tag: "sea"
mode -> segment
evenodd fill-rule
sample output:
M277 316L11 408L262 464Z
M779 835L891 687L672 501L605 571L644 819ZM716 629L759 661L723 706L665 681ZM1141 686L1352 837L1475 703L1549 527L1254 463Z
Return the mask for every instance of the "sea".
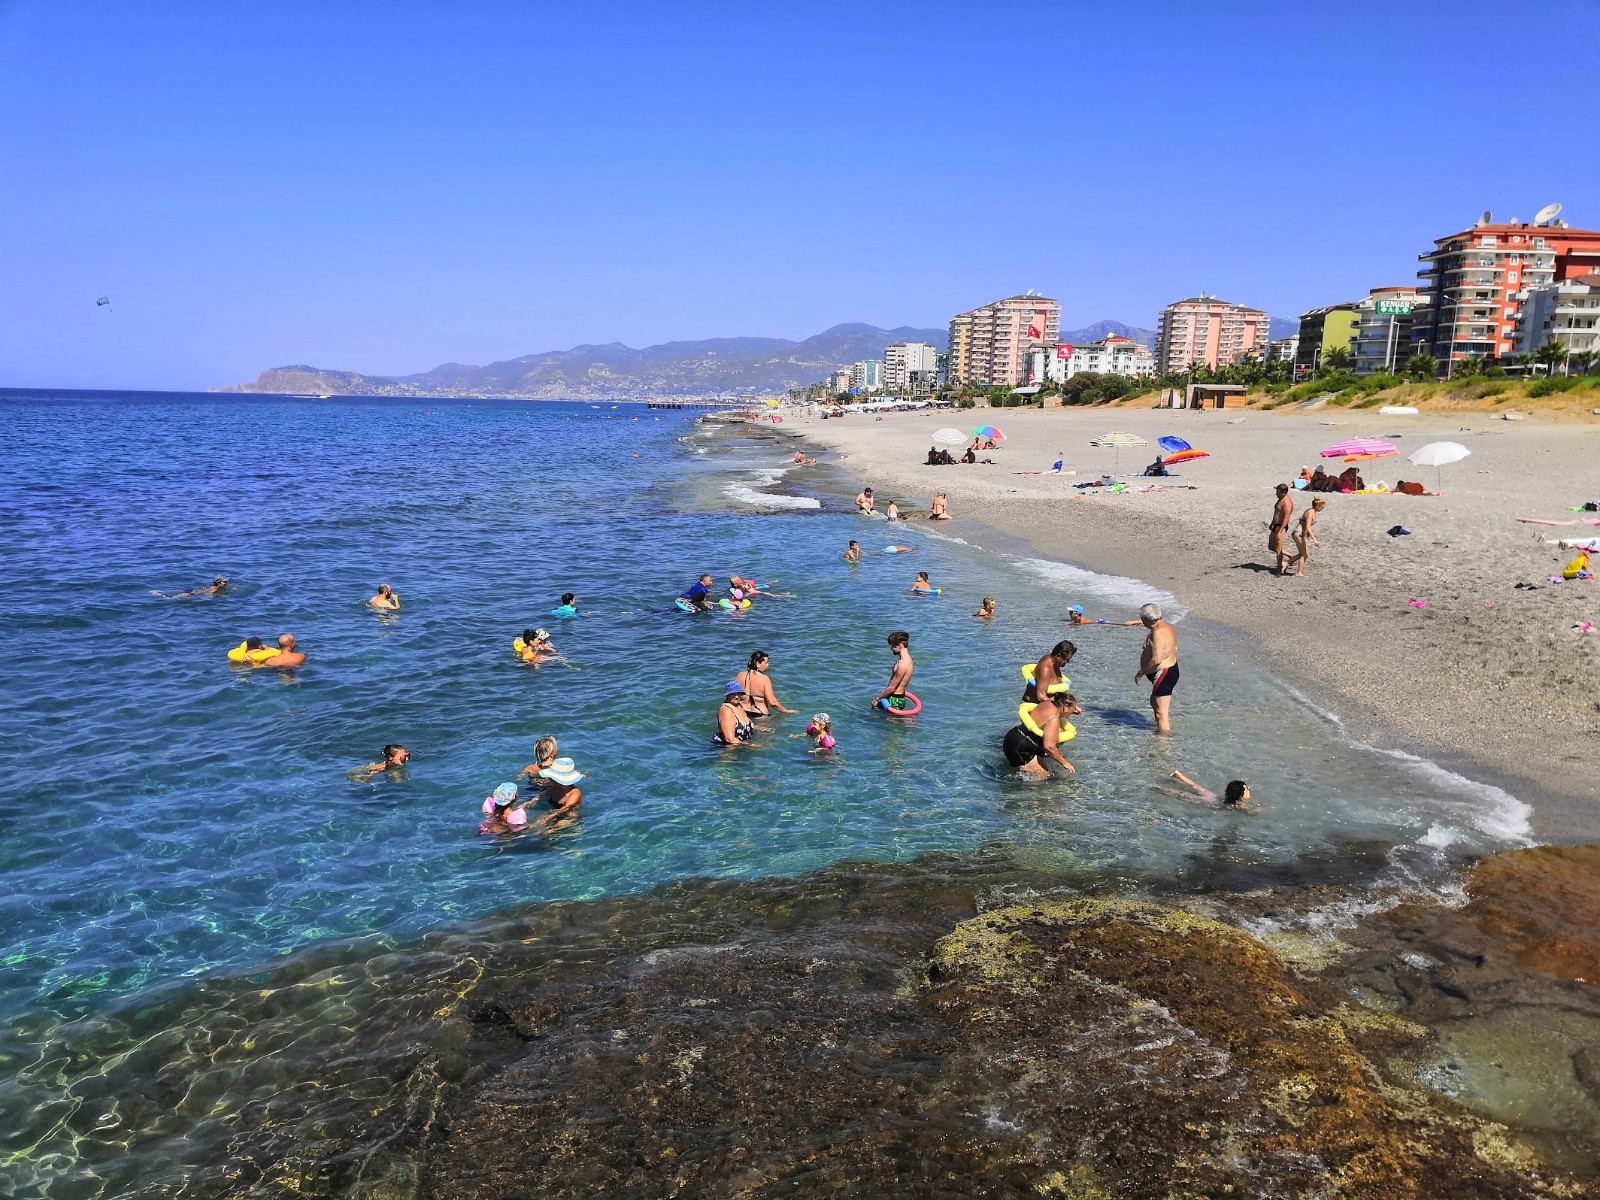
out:
M640 901L697 880L796 889L846 863L936 873L997 856L1072 891L1139 894L1339 882L1374 889L1448 890L1464 858L1528 842L1528 806L1504 791L1409 754L1352 740L1335 719L1184 620L1183 597L1017 549L988 550L971 530L858 516L848 463L797 468L782 424L718 425L641 404L0 392L0 623L7 649L0 750L0 1180L21 1196L109 1197L159 1177L174 1195L220 1151L197 1131L233 1102L225 1080L192 1109L91 1099L129 1085L142 1048L184 1041L286 964L392 955L504 914ZM1067 751L1077 775L1040 782L1014 775L999 750L1022 694L1020 667L1065 637L1079 648L1067 672L1084 711ZM585 775L581 818L549 836L487 837L478 832L482 798L533 760L533 741L549 734ZM1141 630L1066 625L1068 604L1121 621L1153 599L1178 621L1183 666L1171 737L1152 736L1146 691L1133 683ZM769 654L776 695L799 714L760 720L753 745L718 749L709 740L724 687L757 650ZM703 572L765 581L749 610L686 614L672 603ZM892 667L887 634L910 633L920 714L890 719L870 704ZM292 632L308 661L294 672L230 663L231 647ZM1245 778L1261 812L1218 812L1171 781L1176 770L1215 790ZM328 1036L349 1014L321 1003L272 1016L307 1037ZM549 628L561 658L528 667L511 650L524 628ZM403 776L356 777L389 742L412 753ZM831 714L837 749L817 755L803 727L815 712ZM404 606L385 614L365 604L384 581ZM221 574L231 581L223 595L173 598ZM919 569L941 592L926 599L907 592ZM576 593L576 617L553 615L564 592ZM996 620L974 617L984 596L997 600ZM857 565L841 557L851 538L865 550Z

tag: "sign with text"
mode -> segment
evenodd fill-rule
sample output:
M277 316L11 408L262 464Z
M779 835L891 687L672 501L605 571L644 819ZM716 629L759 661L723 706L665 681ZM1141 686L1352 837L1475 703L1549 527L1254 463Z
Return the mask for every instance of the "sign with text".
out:
M1407 300L1378 300L1376 304L1376 314L1389 316L1410 315L1412 311L1412 302Z

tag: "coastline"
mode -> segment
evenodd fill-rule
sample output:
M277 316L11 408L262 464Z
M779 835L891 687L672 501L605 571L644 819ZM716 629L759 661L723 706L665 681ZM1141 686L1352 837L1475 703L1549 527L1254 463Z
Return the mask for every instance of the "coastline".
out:
M1573 554L1541 539L1600 534L1600 526L1521 526L1518 515L1571 520L1600 448L1600 429L1588 425L1506 424L1482 415L1387 417L1364 411L1202 413L1094 408L887 414L882 420L795 421L773 429L835 452L822 460L910 512L924 513L935 490L947 492L955 519L939 530L991 550L1055 560L1104 574L1133 577L1177 596L1194 622L1338 720L1352 739L1429 759L1512 792L1533 807L1533 836L1564 845L1600 840L1600 787L1583 768L1582 741L1600 731L1600 712L1584 686L1600 666L1595 642L1571 627L1596 616L1600 584L1547 582ZM1276 482L1292 480L1301 464L1316 465L1318 448L1354 436L1393 436L1403 455L1360 464L1369 482L1411 478L1435 489L1435 471L1412 466L1403 456L1431 440L1460 440L1474 456L1445 470L1443 496L1330 495L1306 578L1272 576L1265 529ZM922 464L934 428L995 419L1010 436L991 464L931 468ZM1168 432L1214 454L1162 480L1132 479ZM1162 484L1162 490L1111 495L1074 487L1115 468L1130 487ZM1128 430L1153 444L1115 454L1087 443L1110 429ZM1038 475L1063 451L1070 476ZM1412 530L1410 538L1387 536L1396 523Z

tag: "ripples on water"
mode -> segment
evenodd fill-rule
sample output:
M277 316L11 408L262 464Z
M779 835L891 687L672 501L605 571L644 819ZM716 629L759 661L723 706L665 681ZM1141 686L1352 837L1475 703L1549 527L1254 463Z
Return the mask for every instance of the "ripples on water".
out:
M1425 881L1455 856L1518 841L1525 811L1512 799L1419 762L1351 746L1334 724L1202 639L1187 636L1172 739L1150 737L1143 691L1131 686L1137 631L1093 628L1071 633L1060 620L1070 599L1118 616L1138 599L1136 581L1107 581L1052 564L1008 562L910 525L894 530L843 511L761 439L706 440L681 415L543 404L8 397L0 405L17 450L0 463L0 625L12 633L0 734L8 768L0 782L0 869L5 875L4 1071L35 1060L43 1042L139 990L220 968L240 969L328 939L401 938L526 903L623 896L687 877L796 876L845 859L896 861L1005 843L1018 862L1100 886L1249 884L1354 869ZM1021 692L1017 665L1065 635L1082 648L1069 672L1087 713L1069 750L1079 777L1042 786L1010 778L997 748ZM589 773L582 821L553 840L495 843L475 836L477 801L523 766L546 732ZM714 752L707 741L722 685L757 647L770 651L778 694L803 715L766 722L757 750ZM772 577L793 599L763 598L748 615L683 616L669 603L702 570ZM886 632L912 631L923 717L888 723L865 705L888 673ZM1272 811L1248 819L1216 813L1176 795L1164 779L1175 768L1216 787L1243 776ZM295 676L229 666L224 652L246 636L295 632L311 663ZM355 784L345 776L393 740L413 750L408 781ZM521 667L509 647L522 627L548 625L571 664ZM795 736L815 709L832 712L841 749L824 759ZM224 599L171 601L150 594L198 586L220 571L234 582ZM919 551L845 566L838 555L852 536L872 552L893 539ZM381 580L393 583L406 608L381 618L362 604ZM579 592L580 619L559 623L547 615L563 590ZM934 601L903 595L919 568L947 591ZM993 625L970 618L984 594L1001 600ZM17 1137L50 1123L30 1099Z

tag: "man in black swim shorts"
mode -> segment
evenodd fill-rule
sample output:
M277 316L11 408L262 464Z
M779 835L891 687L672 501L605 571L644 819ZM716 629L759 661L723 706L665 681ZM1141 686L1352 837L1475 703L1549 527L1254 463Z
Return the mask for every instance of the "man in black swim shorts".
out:
M1170 697L1179 680L1176 633L1172 626L1163 620L1160 607L1150 602L1139 609L1140 620L1149 631L1141 653L1140 666L1134 677L1135 684L1147 678L1153 685L1150 703L1154 714L1157 733L1170 733Z

